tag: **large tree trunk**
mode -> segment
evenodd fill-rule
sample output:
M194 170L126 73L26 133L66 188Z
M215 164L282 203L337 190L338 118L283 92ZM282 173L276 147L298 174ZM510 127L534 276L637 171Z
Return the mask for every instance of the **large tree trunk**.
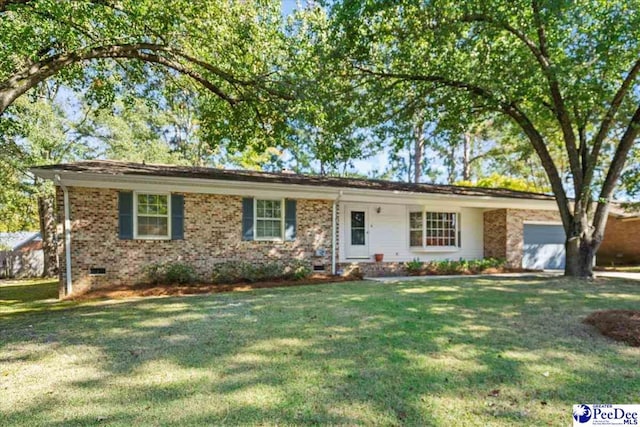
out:
M568 238L565 245L566 249L566 257L565 276L581 278L593 278L593 267L595 260L597 246L594 241L583 238Z
M566 251L566 257L565 276L583 278L592 278L595 261L596 253L603 239L608 215L608 203L601 211L605 215L597 215L592 218L593 203L589 201L585 203L581 200L574 200L574 210L571 221L565 228L567 237L565 245Z
M447 183L451 185L455 184L456 178L456 146L452 144L446 152L447 162Z
M44 257L44 262L43 277L56 277L58 270L58 265L57 250L55 242L56 223L55 219L53 198L45 195L42 195L38 197L38 207L40 223L40 231L42 238Z
M471 177L471 144L472 146L471 136L467 131L463 135L463 164L462 181L470 181Z
M424 130L424 120L420 114L414 126L414 173L413 182L418 184L421 180L423 172L424 150L425 141Z

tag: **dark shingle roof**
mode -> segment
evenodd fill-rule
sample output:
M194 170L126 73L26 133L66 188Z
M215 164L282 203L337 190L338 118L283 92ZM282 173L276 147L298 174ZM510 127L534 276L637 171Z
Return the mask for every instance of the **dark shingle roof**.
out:
M116 176L151 176L189 178L267 183L293 184L311 186L321 186L341 188L352 188L376 190L451 195L486 197L497 197L542 200L555 200L553 195L496 188L486 188L446 185L432 184L419 184L380 180L298 174L285 172L281 173L241 170L231 170L212 168L168 165L132 163L128 162L98 160L63 164L33 167L34 171L58 170L68 172L86 173Z

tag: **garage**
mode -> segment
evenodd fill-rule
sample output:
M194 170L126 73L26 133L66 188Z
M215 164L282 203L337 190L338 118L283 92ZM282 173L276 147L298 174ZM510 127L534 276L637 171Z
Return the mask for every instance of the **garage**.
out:
M524 224L523 241L524 239L523 268L532 269L564 269L565 265L565 233L562 225L550 224Z

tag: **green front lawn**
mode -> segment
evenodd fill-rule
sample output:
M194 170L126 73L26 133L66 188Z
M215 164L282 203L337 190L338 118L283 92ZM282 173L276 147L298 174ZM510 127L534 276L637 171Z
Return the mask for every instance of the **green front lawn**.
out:
M58 283L57 279L0 279L0 319L4 315L45 310L52 308L58 308L60 305L57 300L58 296Z
M573 403L638 403L640 399L640 349L611 342L580 322L592 310L611 308L632 309L640 305L640 283L608 278L589 283L560 279L480 279L472 278L386 284L362 282L274 289L214 295L63 304L10 296L0 286L0 425L229 425L264 424L493 425L570 425ZM38 295L31 287L25 286L25 294Z

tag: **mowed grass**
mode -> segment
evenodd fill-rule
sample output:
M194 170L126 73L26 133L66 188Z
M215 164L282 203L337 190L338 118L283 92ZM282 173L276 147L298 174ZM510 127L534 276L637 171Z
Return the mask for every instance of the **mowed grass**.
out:
M621 272L636 273L640 273L640 266L620 266L610 267L607 266L603 267L598 267L603 271L610 271Z
M390 284L359 282L198 296L64 304L6 297L5 288L0 288L3 310L0 316L0 425L56 426L89 425L294 425L307 424L388 425L569 425L574 403L640 403L640 350L611 341L580 322L589 312L602 309L632 309L640 307L640 282L610 279L585 282L562 279L469 279L415 281ZM25 286L25 292L38 295L35 289Z

